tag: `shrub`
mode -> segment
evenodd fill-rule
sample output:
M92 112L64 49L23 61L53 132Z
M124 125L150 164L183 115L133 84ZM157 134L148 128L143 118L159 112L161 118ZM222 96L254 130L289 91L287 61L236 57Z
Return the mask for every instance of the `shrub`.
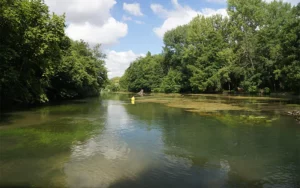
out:
M252 94L257 93L258 89L257 91L257 86L251 86L248 88L248 92Z
M266 94L270 94L271 91L270 88L266 87L264 89L264 93Z

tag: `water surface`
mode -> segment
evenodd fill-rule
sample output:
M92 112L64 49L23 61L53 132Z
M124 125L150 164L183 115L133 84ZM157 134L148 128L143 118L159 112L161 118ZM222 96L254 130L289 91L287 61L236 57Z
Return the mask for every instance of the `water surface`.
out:
M1 116L0 129L0 186L96 187L300 187L300 125L294 118L282 115L282 111L292 105L286 105L291 101L238 99L203 96L190 96L185 99L198 101L203 99L207 102L233 104L243 108L247 106L247 110L228 110L215 113L203 113L189 112L190 109L172 108L165 105L151 102L142 102L142 98L137 98L135 105L130 103L130 95L110 94L98 98L74 101L58 105L35 108L28 110L6 113Z

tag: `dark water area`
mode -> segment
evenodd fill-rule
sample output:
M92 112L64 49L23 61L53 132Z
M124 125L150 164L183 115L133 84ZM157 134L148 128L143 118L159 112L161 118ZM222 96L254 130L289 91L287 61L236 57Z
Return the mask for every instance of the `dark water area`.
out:
M291 107L300 108L294 101L274 100L241 99L204 96L184 96L190 100L204 100L208 103L232 104L247 108L249 110L226 110L213 115L190 112L182 108L174 108L151 102L141 102L140 98L136 98L135 104L131 104L129 95L123 94L107 94L100 97L74 101L57 105L39 107L2 114L0 122L0 187L13 186L40 187L225 187L296 187L300 187L300 124L292 117L286 116L281 113Z

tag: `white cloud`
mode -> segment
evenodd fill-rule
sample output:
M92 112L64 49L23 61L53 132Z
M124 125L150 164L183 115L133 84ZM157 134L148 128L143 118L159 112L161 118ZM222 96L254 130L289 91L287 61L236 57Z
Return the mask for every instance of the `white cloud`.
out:
M136 16L143 16L143 13L141 12L140 5L139 3L133 3L131 4L123 3L123 9L128 12L128 13L133 15Z
M298 5L296 4L300 3L300 1L298 0L282 0L283 2L287 2L292 4L293 5ZM269 3L275 0L264 0ZM277 1L278 1L279 0L277 0Z
M168 13L169 12L165 9L164 9L162 5L158 4L151 4L150 7L154 13L162 17L167 17Z
M88 22L83 23L85 24L80 24L72 23L68 26L66 30L66 34L75 40L79 40L82 39L89 43L93 44L100 43L105 45L106 44L112 44L117 43L119 37L120 38L126 36L128 28L127 29L127 24L122 23L117 21L113 18L112 17L108 19L108 21L101 26L94 25Z
M123 22L124 21L128 21L132 20L132 18L128 16L124 15L122 17Z
M155 14L165 19L163 24L159 27L154 28L153 31L161 38L163 38L164 33L167 31L177 27L177 26L182 25L189 23L192 19L198 15L211 16L216 14L220 14L224 16L228 16L227 15L226 9L220 9L216 10L207 8L202 10L203 11L198 11L194 10L188 6L182 6L176 1L178 0L171 0L174 8L173 10L166 10L162 5L158 4L151 4L151 6L150 7Z
M205 16L212 16L218 14L224 16L228 16L226 9L219 9L215 10L210 8L206 8L202 9L202 14Z
M171 1L175 8L180 8L180 6L178 2L178 0L171 0Z
M112 78L117 76L121 76L123 75L125 70L127 69L131 62L132 62L137 58L141 56L145 56L145 54L135 54L133 51L129 50L130 51L117 52L113 50L111 51L107 51L106 54L107 55L105 60L106 64L106 66L108 69L108 74L109 78Z
M50 11L59 14L66 13L66 21L68 25L66 29L66 34L71 38L75 40L83 39L83 40L92 44L101 43L105 45L113 44L117 42L119 38L126 36L128 28L126 23L119 22L112 17L110 11L116 3L116 0L45 0L45 2L49 7Z
M61 14L66 13L66 18L67 22L78 23L91 22L89 23L96 24L102 24L106 22L111 16L110 13L110 9L116 4L116 0L45 0L45 2L49 7L51 12L56 12L54 13Z
M132 17L131 17L124 15L122 17L123 22L124 21L133 21L137 24L145 24L145 22L138 20L133 20Z

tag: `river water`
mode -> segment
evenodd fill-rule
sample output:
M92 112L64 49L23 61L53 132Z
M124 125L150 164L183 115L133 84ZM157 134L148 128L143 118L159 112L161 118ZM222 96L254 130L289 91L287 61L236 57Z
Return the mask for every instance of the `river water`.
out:
M247 107L253 110L228 110L212 115L205 113L190 112L186 109L169 107L165 105L151 102L141 102L137 97L135 104L131 104L129 95L123 94L110 94L96 98L72 101L54 105L34 108L2 114L0 124L0 187L12 186L33 187L225 187L286 187L293 188L300 187L300 125L294 118L282 115L282 110L291 105L289 101L239 99L212 97L203 97L209 102L231 103L238 106ZM189 96L195 101L202 96Z

